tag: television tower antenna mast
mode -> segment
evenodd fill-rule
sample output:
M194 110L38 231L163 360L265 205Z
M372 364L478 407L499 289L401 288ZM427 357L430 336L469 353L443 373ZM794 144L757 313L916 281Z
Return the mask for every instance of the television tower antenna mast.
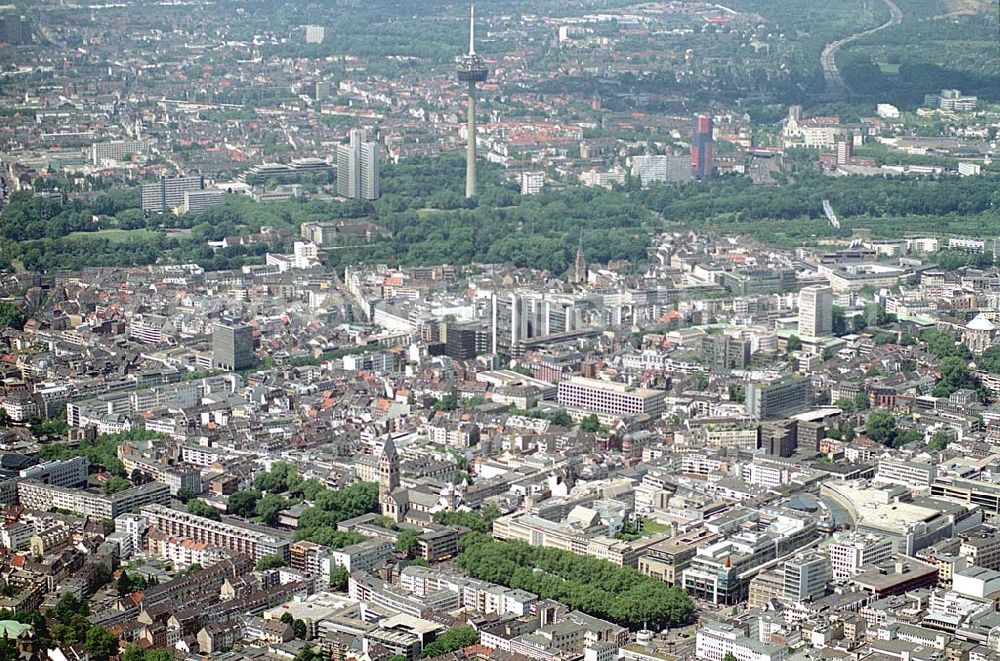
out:
M468 56L475 56L474 36L475 30L475 21L474 4L470 6L470 21L469 44L469 49Z
M466 155L467 162L466 181L466 198L473 198L477 195L476 174L476 84L488 79L488 70L482 58L475 53L475 20L474 5L471 5L470 12L469 52L460 58L457 74L459 80L468 84L467 136Z

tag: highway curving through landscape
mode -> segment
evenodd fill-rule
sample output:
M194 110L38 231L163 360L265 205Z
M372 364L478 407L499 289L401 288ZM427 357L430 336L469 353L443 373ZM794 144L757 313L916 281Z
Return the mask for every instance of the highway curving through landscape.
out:
M836 64L836 53L843 45L899 24L902 20L903 14L893 0L883 0L890 12L889 20L878 26L843 38L832 42L826 45L821 54L821 64L826 84L826 95L831 98L842 98L850 96L852 92L844 80Z

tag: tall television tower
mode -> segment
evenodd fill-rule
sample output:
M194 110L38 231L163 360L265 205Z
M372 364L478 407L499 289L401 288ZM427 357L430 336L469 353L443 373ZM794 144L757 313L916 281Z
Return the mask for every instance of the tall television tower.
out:
M468 83L467 140L467 148L466 197L471 198L477 195L476 176L476 84L488 79L488 71L482 58L475 53L474 40L474 4L470 9L470 23L469 46L468 54L461 57L458 67L457 75L460 81Z

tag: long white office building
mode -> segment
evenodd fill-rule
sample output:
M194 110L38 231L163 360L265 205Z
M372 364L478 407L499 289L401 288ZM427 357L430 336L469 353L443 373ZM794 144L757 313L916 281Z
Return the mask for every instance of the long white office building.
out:
M729 653L739 661L781 661L788 656L787 648L781 645L762 641L749 635L747 630L726 624L703 620L696 633L696 658L708 661L723 661Z
M659 390L633 387L623 383L617 383L579 377L572 377L559 383L557 395L558 402L563 405L595 412L617 415L633 415L643 413L656 417L663 413L665 406L664 392Z

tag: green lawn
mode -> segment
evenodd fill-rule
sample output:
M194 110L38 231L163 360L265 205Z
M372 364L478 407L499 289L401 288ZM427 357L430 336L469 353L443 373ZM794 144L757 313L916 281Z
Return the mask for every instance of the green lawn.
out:
M135 240L149 239L157 235L157 232L147 229L136 229L132 230L116 229L107 229L94 232L84 232L80 231L71 233L66 237L70 239L77 238L104 238L115 243L123 243Z
M447 210L428 207L416 209L416 213L420 216L423 217L435 214L448 214L453 213L458 210Z
M642 534L645 536L649 536L659 534L665 532L669 529L667 525L661 524L645 517L641 519L642 525Z

